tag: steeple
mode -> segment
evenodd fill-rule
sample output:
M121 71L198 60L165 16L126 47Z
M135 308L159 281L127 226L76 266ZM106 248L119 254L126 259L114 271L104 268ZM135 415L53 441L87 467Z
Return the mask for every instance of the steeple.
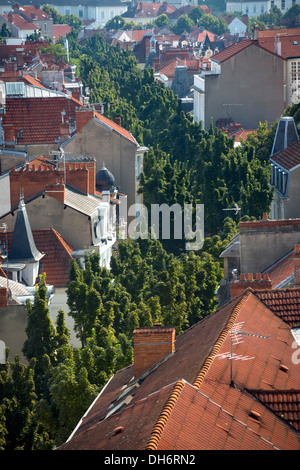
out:
M36 247L33 237L23 197L21 196L18 210L14 229L9 253L8 256L8 261L11 263L15 263L19 262L26 263L34 263L39 261L43 256Z

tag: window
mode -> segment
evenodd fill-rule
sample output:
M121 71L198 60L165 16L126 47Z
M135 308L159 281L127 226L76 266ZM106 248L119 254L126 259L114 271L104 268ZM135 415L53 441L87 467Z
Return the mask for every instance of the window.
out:
M285 0L281 0L281 9L284 10L285 8Z
M253 5L253 13L256 13L256 5Z
M141 173L141 155L137 155L136 166L136 177L139 178Z
M79 18L83 18L83 10L81 9L79 9L78 14Z
M46 23L44 23L44 29L46 32L48 28L48 24Z
M300 61L292 61L291 66L291 100L293 103L299 99L300 97Z
M102 10L100 12L100 19L104 19L105 17L105 12L106 11Z
M261 5L261 13L264 13L264 5Z
M114 10L110 10L110 18L112 18L116 15L115 14Z
M271 0L271 9L274 8L274 0Z
M249 7L250 6L246 5L246 14L250 13L249 12Z
M65 15L70 15L71 13L70 9L66 9L65 11Z

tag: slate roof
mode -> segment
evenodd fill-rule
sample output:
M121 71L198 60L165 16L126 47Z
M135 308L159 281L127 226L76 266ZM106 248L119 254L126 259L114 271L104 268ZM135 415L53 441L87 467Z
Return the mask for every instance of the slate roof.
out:
M8 256L8 262L34 262L39 260L42 256L35 244L26 210L24 201L21 200L18 208L17 215L12 238L10 245Z
M299 367L291 361L294 340L290 325L272 312L257 296L252 290L248 289L240 296L229 302L187 330L176 338L175 353L155 365L140 377L133 378L133 365L118 371L102 391L65 444L59 450L95 449L110 450L226 450L291 449L300 450L300 438L297 428L299 420L299 394L300 386ZM289 398L289 414L282 416L272 410L271 403L275 407L275 396L264 401L256 396L276 390L278 398L284 394L286 404ZM228 356L230 352L230 331L233 327L249 333L268 337L244 336L232 347L236 358L233 362L233 387L231 383L230 362ZM294 413L292 420L290 413Z

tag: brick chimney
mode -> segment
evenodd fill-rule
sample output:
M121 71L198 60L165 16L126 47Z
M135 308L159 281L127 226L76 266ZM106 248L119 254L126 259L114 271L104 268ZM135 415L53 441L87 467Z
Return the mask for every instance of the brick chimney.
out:
M300 245L298 244L297 243L294 247L293 255L294 269L295 283L296 285L300 285Z
M60 183L56 183L58 184L47 185L45 189L46 194L54 198L59 201L59 202L64 203L65 195L65 185Z
M243 292L250 286L253 290L261 290L272 289L272 282L270 279L268 274L263 274L262 277L260 273L256 273L255 279L253 273L249 273L247 279L245 273L240 273L240 279L236 281L230 282L230 295L231 299L239 295Z
M7 288L0 287L0 308L6 308L8 304L8 296L9 292Z
M162 359L167 355L174 353L175 349L175 327L165 327L157 324L152 327L146 328L139 328L134 330L134 374L136 378L146 371L157 362Z
M76 110L76 126L77 132L80 132L82 129L90 120L94 118L95 114L95 110L91 108L79 108L77 109Z

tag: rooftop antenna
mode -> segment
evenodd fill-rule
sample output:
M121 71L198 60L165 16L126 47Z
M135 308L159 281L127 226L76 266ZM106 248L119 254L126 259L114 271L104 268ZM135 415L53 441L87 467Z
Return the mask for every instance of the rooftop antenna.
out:
M242 335L247 336L256 337L262 339L268 339L269 337L260 334L241 331L244 322L239 322L233 326L233 327L230 331L230 353L227 352L216 355L215 357L219 357L219 359L230 359L230 386L235 387L233 376L233 360L251 360L255 358L254 356L250 357L249 356L237 355L233 352L233 346L243 342Z
M235 215L237 215L241 210L241 208L236 204L238 203L234 203L234 207L232 208L226 208L222 210L227 211L235 211Z

